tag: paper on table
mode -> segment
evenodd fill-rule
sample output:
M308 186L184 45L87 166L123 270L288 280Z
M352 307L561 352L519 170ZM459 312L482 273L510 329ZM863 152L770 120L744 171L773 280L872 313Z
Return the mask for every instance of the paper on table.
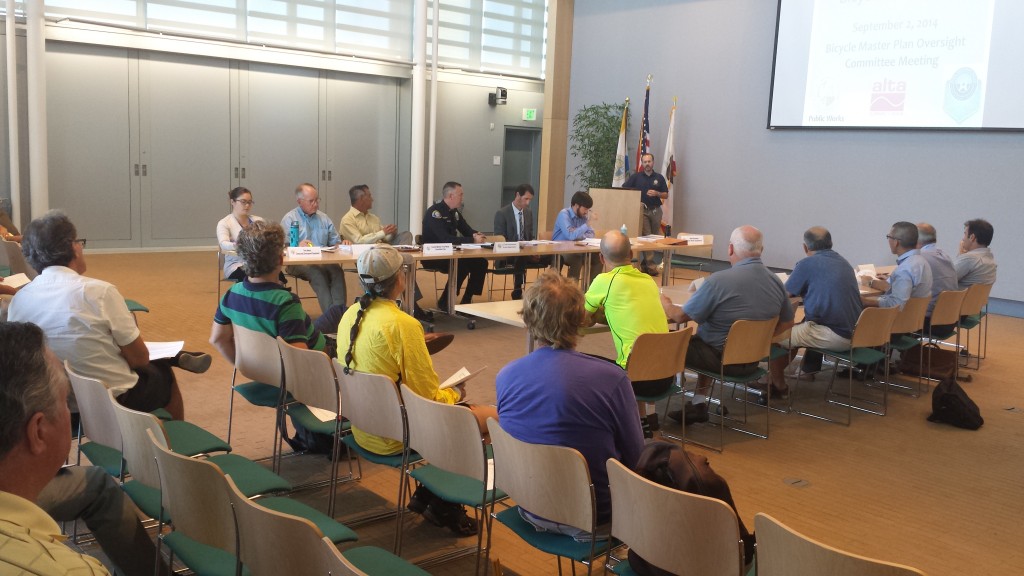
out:
M468 243L464 243L459 245L462 249L469 250L482 249L484 246L484 244Z
M151 361L166 358L172 358L182 351L184 345L184 341L176 341L172 342L144 342L149 351L149 357Z
M599 247L601 240L600 238L586 238L575 242L578 244Z
M696 292L704 282L705 278L704 277L700 277L693 280L689 286L688 289L689 292Z
M439 387L441 389L447 389L458 385L468 380L483 371L487 366L485 365L478 370L472 373L465 367L463 367L442 383Z
M4 284L13 288L18 288L30 282L30 280L25 273L19 273L7 277L2 280L0 280L0 284Z

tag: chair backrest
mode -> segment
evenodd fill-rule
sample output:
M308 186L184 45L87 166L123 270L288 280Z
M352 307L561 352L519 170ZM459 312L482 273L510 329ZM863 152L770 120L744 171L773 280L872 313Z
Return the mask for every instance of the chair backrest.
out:
M175 530L198 542L236 554L236 529L226 481L223 473L216 465L204 460L187 457L170 451L162 438L154 435L152 430L147 430L146 434L152 448L160 479L161 497L164 508L173 520Z
M64 365L74 392L85 434L90 440L118 451L122 451L122 436L114 410L114 401L101 381L83 376L72 370L69 363L65 360Z
M282 371L280 355L275 338L265 333L252 330L233 323L232 327L235 344L235 370L241 373L248 378L266 384L280 387L282 383Z
M486 482L486 464L483 441L477 421L471 410L465 406L444 404L421 397L404 383L401 386L401 395L407 414L409 437L409 446L437 468Z
M134 480L152 488L160 488L160 477L155 461L155 445L147 435L147 431L151 431L153 436L167 445L167 437L162 425L157 417L151 414L130 409L120 405L110 396L117 423L120 429L122 438L122 450L125 460Z
M992 284L974 284L967 287L967 292L962 303L960 314L963 316L971 316L978 315L988 302Z
M496 234L494 235L486 235L485 237L487 242L505 242L506 240L505 235Z
M553 232L552 230L545 230L538 232L537 237L538 240L552 240Z
M328 568L327 574L331 576L367 576L367 573L360 570L353 565L345 558L342 555L335 544L327 537L321 538L320 552L322 557L321 560L322 565Z
M918 298L910 298L905 304L903 308L897 315L891 329L891 334L905 334L919 332L923 329L928 305L931 299L927 297L920 297Z
M344 366L335 359L335 369L338 376L344 416L348 418L352 425L369 434L401 441L406 438L406 426L399 389L391 379L386 376L359 372L345 373Z
M27 264L19 243L12 241L4 240L0 240L2 246L7 258L7 265L10 269L10 274L24 273L30 280L35 278L38 274L36 270Z
M824 574L832 576L923 576L923 572L911 567L876 560L839 550L811 539L789 528L767 514L759 513L755 515L755 532L758 540L756 558L758 576L818 576Z
M887 308L871 307L866 307L861 312L851 338L851 347L855 348L881 346L886 345L890 340L892 332L892 325L901 310L896 307Z
M962 306L967 293L967 289L953 291L946 291L940 292L937 298L935 306L932 311L931 322L932 325L945 325L958 323L960 318Z
M633 345L626 367L628 377L634 382L666 378L682 372L685 368L685 357L694 328L690 327L683 330L659 334L649 333L638 336Z
M350 574L354 572L333 572L321 545L322 533L310 520L267 509L248 499L240 492L232 479L226 477L227 494L234 512L238 533L238 552L243 564L253 576L292 574Z
M765 320L739 320L735 321L729 331L723 351L722 360L723 365L741 364L758 362L769 355L775 328L778 322L778 317Z
M608 459L607 466L612 504L612 535L621 540L645 560L667 571L679 574L690 574L736 576L743 572L743 547L736 515L731 507L723 501L674 489L654 483L634 473L616 459Z
M494 469L495 485L506 493L521 507L543 518L591 532L595 529L596 514L593 489L586 460L578 450L562 446L531 444L517 440L501 428L500 423L489 417L487 423L494 453Z
M278 337L277 342L284 371L284 379L287 390L296 400L308 406L334 412L340 414L340 400L337 380L332 362L329 356L321 351L297 348Z

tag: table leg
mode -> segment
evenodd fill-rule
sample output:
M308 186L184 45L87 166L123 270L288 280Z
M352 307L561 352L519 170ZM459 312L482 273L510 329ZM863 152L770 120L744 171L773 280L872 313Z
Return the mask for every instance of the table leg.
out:
M671 257L674 251L670 249L663 251L663 268L661 278L661 285L664 287L670 285L669 280L672 273L672 266Z
M447 302L447 309L445 312L450 316L455 316L454 306L455 306L457 295L456 293L458 284L457 280L458 272L458 258L453 257L450 262L448 280L448 286L447 293L448 297Z

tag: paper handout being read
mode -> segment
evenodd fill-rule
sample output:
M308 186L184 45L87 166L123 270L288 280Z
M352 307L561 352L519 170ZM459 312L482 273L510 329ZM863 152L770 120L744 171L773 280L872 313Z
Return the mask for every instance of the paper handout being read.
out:
M441 389L448 389L467 381L487 368L486 365L472 373L465 367L463 367L442 383L439 387Z

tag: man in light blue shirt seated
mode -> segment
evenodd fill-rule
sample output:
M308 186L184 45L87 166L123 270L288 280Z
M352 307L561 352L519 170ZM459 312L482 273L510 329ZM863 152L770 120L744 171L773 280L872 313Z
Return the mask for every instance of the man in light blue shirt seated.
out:
M319 195L315 186L309 183L303 183L296 188L295 195L298 206L284 215L280 223L286 235L290 235L293 221L298 223L298 246L309 246L330 247L352 243L346 240L342 240L331 219L319 209ZM286 273L308 281L316 294L321 308L324 313L336 305L347 306L347 296L344 272L340 264L328 265L292 265L285 268Z
M576 241L594 237L595 233L590 224L590 210L593 206L593 199L587 192L577 191L571 198L570 207L560 211L556 219L552 240L557 241ZM561 258L569 267L568 277L579 279L581 269L587 254L567 254ZM590 275L585 286L589 285L601 270L601 266L598 253L589 254L590 260Z
M918 230L915 224L903 220L894 224L886 236L891 252L897 256L897 266L888 279L876 278L870 281L869 286L884 293L879 296L862 296L862 304L867 307L897 307L901 309L910 298L931 297L933 278L931 269L926 259L921 256L917 248L918 240Z

